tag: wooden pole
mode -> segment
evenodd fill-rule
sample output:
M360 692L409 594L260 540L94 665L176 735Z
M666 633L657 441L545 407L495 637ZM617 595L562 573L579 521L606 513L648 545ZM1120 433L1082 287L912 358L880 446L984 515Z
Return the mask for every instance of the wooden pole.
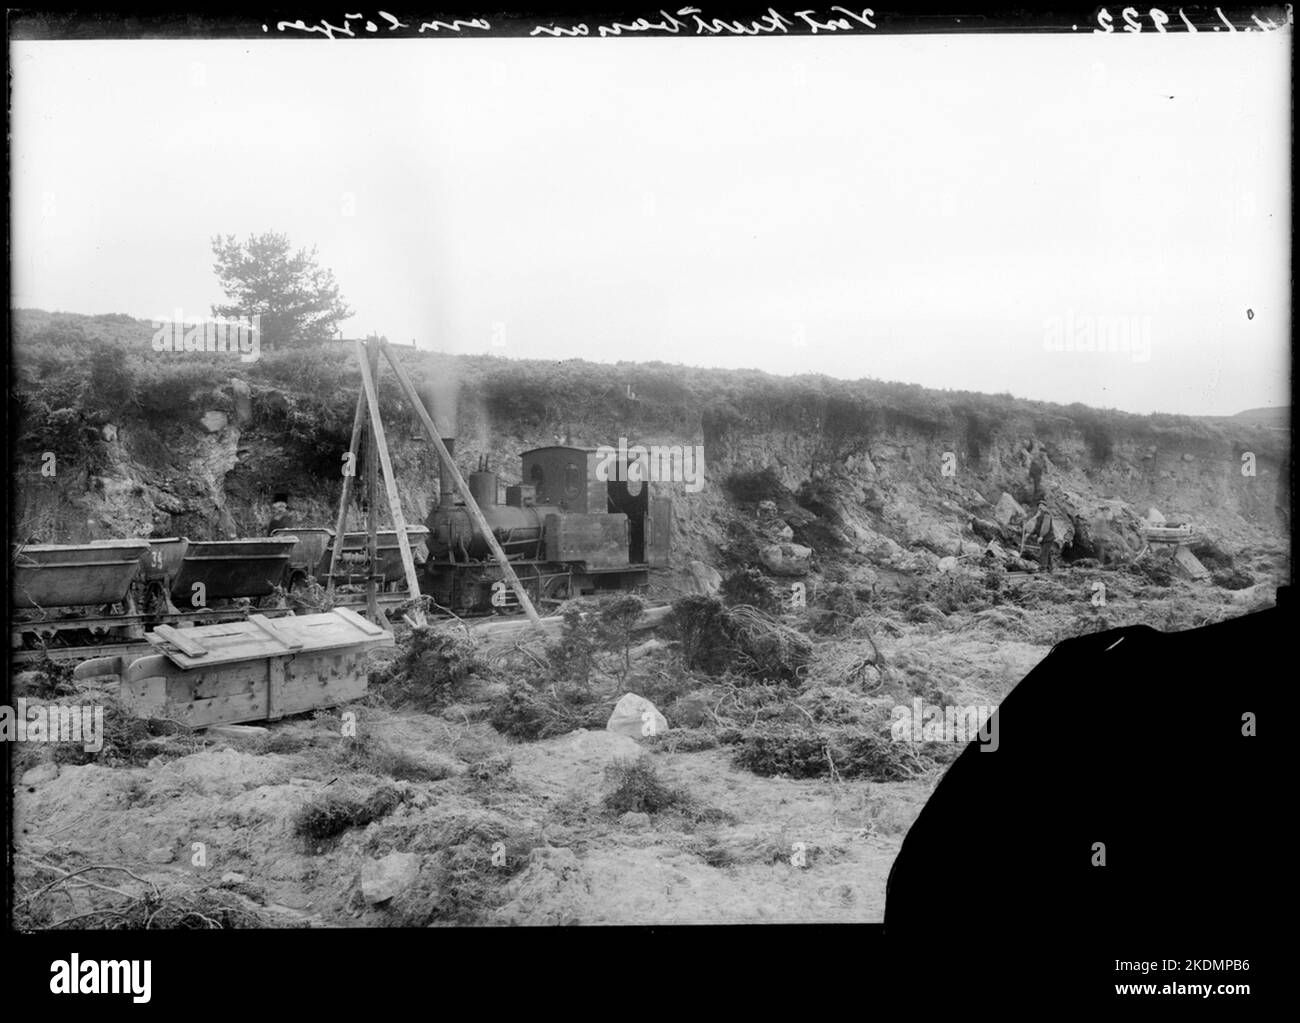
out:
M450 455L411 381L386 341L381 340L379 346L392 367L407 398L414 409L443 464L450 473L472 519L487 543L507 580L532 624L545 636L544 628L533 604L492 531L461 473Z
M376 439L379 464L383 472L383 478L390 514L397 538L409 595L414 600L420 596L419 584L408 536L379 407L375 376L378 360L378 350L369 353L376 365L372 366L370 359L361 359L363 388L369 408L372 434ZM417 604L411 618L419 625L425 624L424 617Z
M364 419L365 399L364 389L359 389L349 449L349 473L344 476L338 516L336 522L335 536L329 568L327 587L328 593L332 596L335 589L335 579L343 545L347 522L347 513L352 490L352 482L356 473L356 465Z
M378 515L377 500L379 466L377 450L378 444L374 422L372 418L367 424L367 447L366 472L368 557L369 567L367 582L367 611L371 621L378 625L383 623L382 614L378 602ZM364 379L366 359L374 360L368 365L372 372L376 368L378 353L368 345L363 346L362 342L357 341L358 358L363 362L362 374Z

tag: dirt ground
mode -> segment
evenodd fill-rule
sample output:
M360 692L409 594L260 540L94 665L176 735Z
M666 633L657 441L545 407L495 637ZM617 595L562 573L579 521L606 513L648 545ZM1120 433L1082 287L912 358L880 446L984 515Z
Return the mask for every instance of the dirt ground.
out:
M425 711L370 695L356 704L266 724L266 734L228 738L208 732L137 736L117 760L103 755L81 765L33 743L14 753L17 926L412 926L474 924L550 925L881 921L889 869L907 831L947 766L940 762L901 779L761 776L739 766L722 727L729 705L734 718L850 723L872 720L915 694L968 704L996 704L1065 634L1137 621L1185 627L1249 609L1222 590L1185 583L1102 609L1064 612L1057 590L1086 588L1087 579L1032 579L1016 604L957 611L919 622L885 611L864 618L888 672L844 670L867 645L861 631L817 639L808 679L767 704L734 686L713 683L687 695L705 710L687 723L681 696L668 706L669 732L641 740L591 727L533 741L507 738L486 719L504 687L497 679L472 679L449 705ZM619 812L605 801L619 778L610 770L643 758L680 801L651 812ZM637 690L635 675L605 680L611 697ZM671 654L666 646L646 653L641 670L656 671Z

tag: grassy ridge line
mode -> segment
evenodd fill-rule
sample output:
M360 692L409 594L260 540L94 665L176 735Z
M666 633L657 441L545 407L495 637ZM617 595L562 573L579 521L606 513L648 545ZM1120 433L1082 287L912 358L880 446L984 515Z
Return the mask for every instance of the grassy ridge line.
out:
M514 425L521 431L554 429L586 410L630 430L682 432L696 426L706 437L753 426L817 432L834 448L888 431L909 430L931 437L953 434L978 450L1000 436L1082 434L1097 461L1105 459L1117 441L1175 442L1182 448L1249 449L1266 458L1282 456L1288 438L1251 418L1148 415L963 391L941 391L916 385L866 379L848 381L816 375L782 377L755 370L704 369L659 363L593 363L580 360L552 361L405 351L401 355L418 386L453 377L461 382L461 401L480 400L494 422ZM348 345L266 352L252 364L226 354L154 353L151 323L121 314L91 316L22 309L14 311L12 353L23 443L59 447L59 436L116 423L197 416L210 409L227 410L233 403L229 383L236 377L250 384L256 416L253 424L277 435L309 460L347 445L352 403L339 397L356 391L356 371ZM381 375L381 401L386 415L399 415L403 405L395 382ZM637 397L625 395L630 382Z

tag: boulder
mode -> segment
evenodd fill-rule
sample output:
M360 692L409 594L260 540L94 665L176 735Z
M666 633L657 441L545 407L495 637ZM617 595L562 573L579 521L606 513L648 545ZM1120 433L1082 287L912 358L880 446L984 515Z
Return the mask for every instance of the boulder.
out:
M794 532L788 523L784 523L778 532L778 534L782 541L789 542L793 540Z
M788 576L804 576L811 570L812 549L798 544L785 543L768 545L760 550L759 557L763 565L774 574Z
M252 415L251 389L245 380L238 378L231 378L230 385L234 398L235 419L238 425L245 425L251 421Z
M636 739L662 734L668 730L669 724L653 703L638 695L627 693L619 700L607 722L606 731Z
M1190 579L1199 581L1209 578L1210 573L1195 555L1186 547L1180 544L1176 547L1173 560L1178 569Z
M1003 492L994 508L994 519L1003 530L1009 529L1014 522L1024 520L1026 513L1019 503L1008 493Z
M688 566L690 577L692 592L711 597L719 591L722 581L722 577L718 571L698 560L691 560Z
M379 859L365 861L361 871L361 888L363 896L371 905L388 901L414 883L419 874L420 856L414 853L393 852Z
M1239 590L1230 592L1226 594L1227 599L1233 604L1252 608L1273 605L1276 601L1276 584L1269 582L1264 582Z
M1165 516L1159 510L1154 507L1149 507L1145 516L1145 520L1148 524L1157 526L1164 525L1166 522Z
M954 556L948 556L939 559L937 568L940 573L947 573L956 572L958 565L958 559Z
M970 527L973 533L982 540L987 541L1002 539L1004 535L1003 529L997 521L972 516L970 520Z
M215 433L225 429L228 425L228 417L226 413L218 410L211 410L204 413L200 420L202 426L210 433Z
M909 524L908 531L911 543L942 557L960 552L960 541L952 529L940 524L919 521Z

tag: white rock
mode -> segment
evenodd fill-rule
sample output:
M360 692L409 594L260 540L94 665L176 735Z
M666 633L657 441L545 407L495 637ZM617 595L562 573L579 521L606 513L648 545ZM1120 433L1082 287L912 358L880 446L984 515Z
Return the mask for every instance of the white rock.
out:
M419 872L420 860L419 854L394 852L378 860L366 860L361 869L361 887L363 896L371 905L388 901L415 882Z
M994 519L1005 529L1013 522L1018 519L1024 520L1025 512L1019 503L1007 493L1003 492L993 510Z
M230 382L231 390L234 396L236 422L240 425L246 425L252 417L251 390L247 382L239 378L232 378Z
M662 734L670 727L661 712L648 700L635 694L627 693L617 703L606 725L607 731L636 739Z
M202 416L200 422L207 431L213 433L219 432L227 427L228 423L228 417L226 413L218 410L210 410Z
M763 548L759 554L760 560L765 567L774 574L790 576L805 576L811 569L811 557L813 553L811 548L797 544L773 544Z
M1166 521L1165 517L1159 510L1154 507L1149 507L1146 513L1145 519L1149 524L1156 525L1163 525Z
M721 573L697 560L691 560L688 566L693 592L707 596L712 596L719 591L722 581Z
M937 567L939 572L944 573L948 573L956 571L958 564L958 559L954 556L948 556L939 559Z
M787 523L779 530L778 534L783 540L788 542L793 540L794 534L792 527Z

